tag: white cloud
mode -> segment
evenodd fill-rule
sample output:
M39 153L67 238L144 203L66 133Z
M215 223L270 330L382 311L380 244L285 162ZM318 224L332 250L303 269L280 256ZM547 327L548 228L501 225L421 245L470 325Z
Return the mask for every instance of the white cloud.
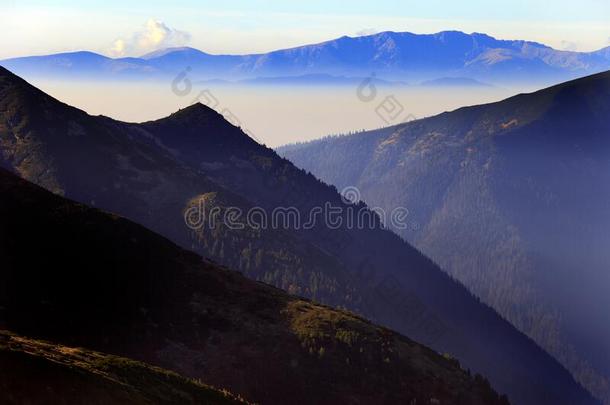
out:
M120 38L115 41L109 51L112 56L121 56L130 55L139 56L146 53L165 48L183 46L190 42L191 36L188 32L177 30L169 27L161 21L150 19L145 23L144 30L134 33L131 39Z
M563 40L562 39L560 48L561 50L570 51L578 51L578 47L579 48L577 43L570 41Z
M355 32L356 36L367 36L376 34L380 32L380 31L374 28L366 28Z
M125 54L126 48L126 44L124 40L123 39L119 39L114 42L112 48L111 46L110 53L113 55L122 56Z

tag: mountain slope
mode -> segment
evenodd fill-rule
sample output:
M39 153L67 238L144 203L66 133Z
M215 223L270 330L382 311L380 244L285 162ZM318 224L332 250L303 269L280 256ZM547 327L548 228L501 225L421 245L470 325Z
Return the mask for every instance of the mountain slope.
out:
M608 271L610 238L607 231L610 227L610 119L610 73L603 73L492 104L466 108L408 124L353 136L333 138L287 148L281 153L298 165L337 187L357 186L368 204L390 210L397 206L408 207L412 220L420 225L418 230L395 230L420 249L560 360L593 392L608 403L610 398L610 332L607 312L610 277Z
M45 76L56 77L66 79L80 79L96 77L102 77L105 75L143 75L154 73L155 69L146 65L145 61L138 58L134 58L114 59L91 52L85 51L80 51L43 56L32 56L7 60L6 64L16 71L18 71L25 76L39 76L42 71Z
M221 115L201 105L195 105L160 120L141 124L127 124L100 117L92 117L56 101L5 71L0 81L0 164L34 182L79 201L97 206L139 222L182 246L242 272L247 276L331 305L349 309L460 360L465 366L485 375L500 392L507 393L515 403L587 403L592 400L561 366L489 308L479 302L462 286L448 277L432 262L392 233L383 229L380 220L363 204L355 205L346 203L338 193L246 136L241 130L227 123ZM269 219L280 207L289 208L305 221L315 209L328 206L339 211L342 222L338 227L319 217L312 228L283 223L263 227L250 225L243 217L211 226L205 221L192 227L191 219L209 218L212 210L223 215L236 209L244 213L256 208ZM368 219L367 226L359 228L348 225L349 216L361 215Z
M339 311L291 296L280 290L252 281L179 248L165 239L127 220L65 200L2 170L0 174L0 237L0 275L5 282L0 291L0 327L68 344L75 344L128 356L172 369L263 403L425 403L434 399L442 403L471 404L507 403L495 394L483 378L469 376L456 362L393 332L376 326L350 313ZM127 362L125 370L116 370L113 358L92 369L120 374L123 381L139 381L139 366ZM52 355L52 349L15 338L9 338L9 349L22 345L39 347L47 358ZM56 360L58 364L72 363L82 356L90 358L98 356L69 349L70 360ZM163 389L152 381L148 390ZM168 381L178 377L167 374Z
M168 404L203 403L213 405L246 403L228 394L181 377L174 373L134 361L87 350L68 347L30 339L0 330L0 397L4 404L77 404L81 403L96 404Z
M9 59L2 61L2 66L28 78L40 76L63 77L85 77L96 79L148 77L174 75L187 69L200 78L232 79L251 78L263 76L294 76L318 74L334 75L367 76L374 72L384 78L421 81L454 76L481 79L496 82L555 82L602 71L610 68L610 60L607 49L586 53L556 50L536 42L499 40L480 33L467 34L455 31L446 31L433 34L419 35L406 32L387 32L361 37L343 37L321 43L251 55L211 55L192 48L171 48L136 58L112 59L86 52Z

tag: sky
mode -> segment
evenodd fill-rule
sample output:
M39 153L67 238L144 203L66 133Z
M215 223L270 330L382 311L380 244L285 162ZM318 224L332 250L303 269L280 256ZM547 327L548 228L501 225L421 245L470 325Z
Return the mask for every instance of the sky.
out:
M523 39L541 42L559 49L589 51L610 46L610 0L512 0L412 1L408 0L344 1L322 0L294 1L236 0L223 2L199 0L168 1L152 0L140 1L118 0L0 0L0 22L4 32L0 39L0 59L12 57L80 50L89 50L110 56L137 56L170 46L191 46L210 53L223 54L255 53L319 42L345 35L358 36L387 30L432 33L445 30L459 30L467 32L483 32L502 39Z

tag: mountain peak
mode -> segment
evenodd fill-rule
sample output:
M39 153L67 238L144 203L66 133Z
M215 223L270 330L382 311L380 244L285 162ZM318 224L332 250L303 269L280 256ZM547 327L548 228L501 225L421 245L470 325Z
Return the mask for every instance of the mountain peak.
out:
M181 53L198 54L207 55L206 53L200 50L190 47L170 47L148 53L140 57L141 59L148 60L157 58L161 57L175 53Z
M246 142L251 142L250 138L238 127L229 122L223 115L208 106L201 103L195 103L174 113L167 117L154 121L148 122L143 124L151 133L156 135L162 143L174 149L180 146L184 147L183 142L196 142L189 144L189 154L199 148L205 149L210 146L210 142L214 144L219 143L225 144L242 145Z
M162 119L163 120L170 119L176 121L184 121L189 123L202 122L200 121L212 122L225 121L224 117L218 112L212 108L200 102L197 102L179 110L167 117Z
M307 74L342 74L348 76L368 75L372 68L387 80L398 80L407 76L417 81L430 80L443 76L457 76L470 77L496 84L530 83L540 85L564 81L572 78L610 69L610 51L565 53L535 42L495 38L486 34L448 30L435 33L419 34L408 32L387 31L361 36L343 36L318 43L277 50L266 53L242 55L210 54L191 47L171 47L155 51L138 58L109 59L90 53L74 53L1 60L0 64L23 76L34 77L72 79L76 76L92 79L106 79L120 76L138 78L142 76L167 79L188 67L201 79L242 80L265 76L295 76Z
M444 30L446 31L442 31L435 33L437 34L433 34L433 36L442 38L459 37L467 37L472 35L468 34L462 31L456 30Z

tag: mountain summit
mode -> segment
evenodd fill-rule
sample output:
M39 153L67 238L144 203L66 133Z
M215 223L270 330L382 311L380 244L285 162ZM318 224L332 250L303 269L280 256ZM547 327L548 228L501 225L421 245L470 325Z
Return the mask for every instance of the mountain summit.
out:
M182 125L186 128L192 125L196 127L196 129L201 130L209 129L211 127L216 127L220 126L225 127L222 129L228 129L233 126L219 113L213 109L199 102L198 102L177 111L166 118L158 120L157 123L171 123L177 125Z
M239 55L211 55L192 48L171 48L151 53L139 58L126 58L112 59L97 55L79 53L17 58L1 61L2 66L27 77L49 76L56 77L86 77L93 80L105 80L123 77L142 78L174 76L188 68L200 79L251 79L259 77L281 77L325 74L329 75L367 77L374 71L379 78L412 82L432 80L444 77L464 77L494 83L508 84L517 82L546 83L557 82L610 69L610 56L606 50L591 52L560 51L535 42L519 40L499 40L482 33L467 34L457 31L446 31L433 34L415 34L407 32L386 32L360 37L344 37L320 43L275 51L263 54Z

